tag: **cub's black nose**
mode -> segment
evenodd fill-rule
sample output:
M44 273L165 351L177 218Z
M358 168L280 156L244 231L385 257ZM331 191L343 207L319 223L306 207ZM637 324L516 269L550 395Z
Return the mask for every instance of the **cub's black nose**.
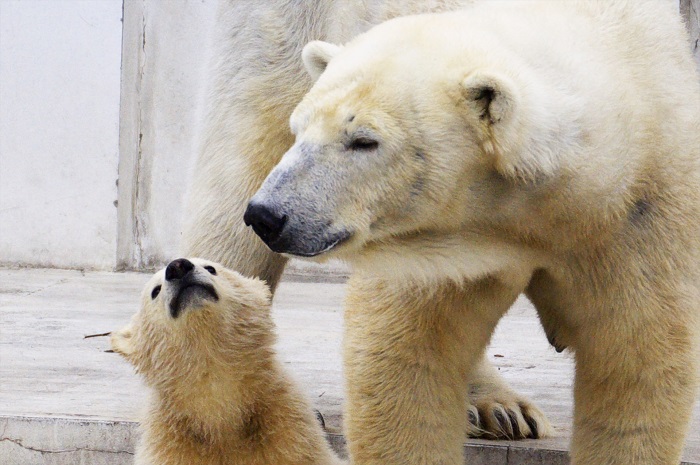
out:
M181 279L189 273L194 269L194 266L189 260L182 258L171 261L166 268L165 275L166 281L171 281L177 279Z
M257 235L267 243L273 242L280 237L287 220L287 216L277 212L267 205L250 202L244 215L244 221L247 226L251 226Z

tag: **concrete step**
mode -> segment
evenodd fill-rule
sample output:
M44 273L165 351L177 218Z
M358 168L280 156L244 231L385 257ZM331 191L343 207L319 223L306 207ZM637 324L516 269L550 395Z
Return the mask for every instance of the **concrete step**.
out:
M146 390L129 365L117 355L103 352L109 347L107 338L82 339L85 335L105 332L123 327L137 308L139 292L150 275L135 273L111 273L37 269L0 270L0 465L111 465L132 463L134 446L138 436L136 422L146 399ZM520 299L499 325L488 353L501 372L517 390L530 397L545 411L557 430L557 437L544 440L512 441L469 440L465 446L466 463L473 465L497 465L566 464L571 428L573 363L570 355L556 353L547 343L533 308L526 299ZM343 382L340 351L344 287L340 270L322 282L282 282L272 307L279 335L278 351L286 367L293 373L325 418L331 442L340 452L344 449L344 441L340 433ZM686 465L700 465L700 407L696 406L683 460ZM313 273L300 273L305 281L313 281Z

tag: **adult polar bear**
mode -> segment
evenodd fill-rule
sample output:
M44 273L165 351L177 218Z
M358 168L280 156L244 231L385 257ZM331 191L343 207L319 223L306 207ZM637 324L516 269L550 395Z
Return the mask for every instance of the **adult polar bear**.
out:
M288 126L289 116L313 83L301 64L302 47L315 38L343 43L375 24L392 17L414 13L458 8L471 2L464 0L367 0L359 1L337 0L281 0L269 1L221 0L215 42L217 48L211 72L209 107L186 214L186 221L181 248L182 255L206 257L248 276L257 276L268 281L274 290L287 259L271 252L243 223L243 214L248 201L294 140ZM484 359L474 372L468 389L471 403L469 433L476 436L512 438L546 436L550 429L547 419L536 407L508 387L494 368Z
M574 429L571 456L574 465L676 465L679 461L697 387L700 304L700 88L682 24L670 1L594 0L586 2L487 2L459 12L394 19L365 33L343 48L314 41L304 51L304 61L318 81L290 118L296 141L250 202L245 218L274 251L305 256L322 254L347 258L357 268L351 280L346 315L345 363L348 382L347 431L352 460L358 464L461 464L461 430L466 418L464 385L498 321L521 291L531 298L554 345L573 348L576 361Z

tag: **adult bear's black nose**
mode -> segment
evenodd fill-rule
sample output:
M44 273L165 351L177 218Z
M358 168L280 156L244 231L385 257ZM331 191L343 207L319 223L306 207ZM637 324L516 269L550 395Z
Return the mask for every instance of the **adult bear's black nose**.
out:
M251 201L248 206L244 215L244 221L247 226L251 226L257 235L267 243L273 242L280 237L287 220L287 216L276 211L272 208L264 204L259 203L255 203Z
M165 277L166 281L170 281L183 278L194 269L194 264L189 261L189 260L182 258L171 261L167 266L165 273Z

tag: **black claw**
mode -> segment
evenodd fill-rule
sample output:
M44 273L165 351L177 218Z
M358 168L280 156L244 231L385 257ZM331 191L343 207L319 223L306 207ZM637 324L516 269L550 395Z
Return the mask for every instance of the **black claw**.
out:
M469 422L473 425L477 427L479 427L479 419L477 415L474 411L470 410L469 409L468 414Z
M522 432L521 432L518 421L517 416L515 412L509 409L506 410L506 411L509 417L512 427L513 435L513 439L518 439L523 438Z
M314 410L317 420L322 428L323 429L325 430L326 426L324 418L320 411L316 410Z
M537 424L535 420L523 412L523 414L525 421L528 425L531 431L531 435L529 437L533 439L539 439L539 434Z
M507 432L509 428L508 429L508 424L503 414L500 409L496 408L494 409L493 410L493 414L500 426L501 430L505 432L505 436L507 437L508 436Z

